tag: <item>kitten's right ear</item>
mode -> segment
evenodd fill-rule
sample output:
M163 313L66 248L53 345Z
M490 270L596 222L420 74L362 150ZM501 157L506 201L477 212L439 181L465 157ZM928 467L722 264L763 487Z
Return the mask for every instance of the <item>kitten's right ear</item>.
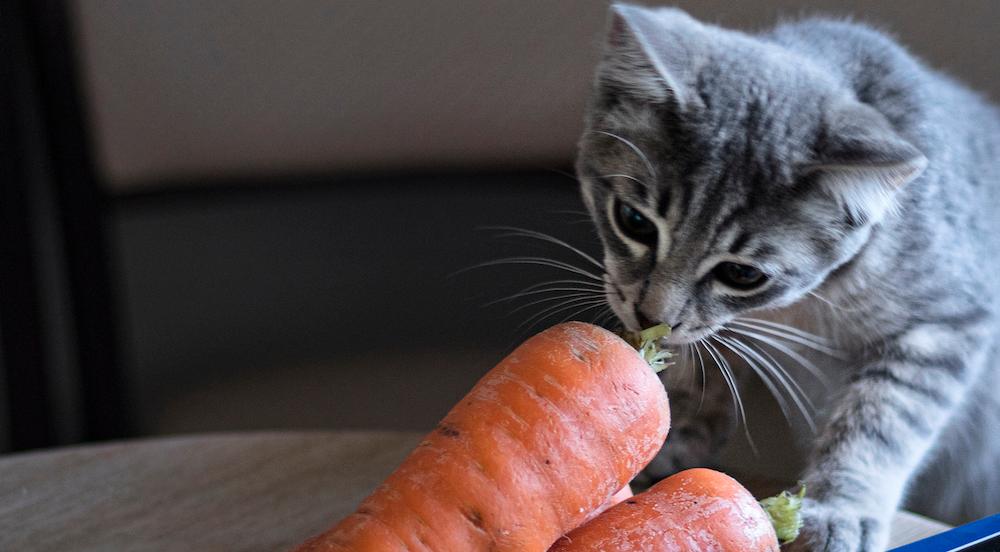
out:
M824 127L816 146L816 162L807 168L821 175L819 181L824 189L842 204L853 219L861 221L876 221L896 208L895 197L898 189L920 176L926 168L928 160L919 150L895 131L889 121L872 107L852 100L833 101L826 109Z
M670 101L682 106L700 101L693 90L698 68L705 58L708 45L705 39L703 26L683 11L671 8L651 9L624 4L613 4L610 9L610 22L603 60L598 73L598 84L609 88L611 93L632 95L652 103L661 104Z

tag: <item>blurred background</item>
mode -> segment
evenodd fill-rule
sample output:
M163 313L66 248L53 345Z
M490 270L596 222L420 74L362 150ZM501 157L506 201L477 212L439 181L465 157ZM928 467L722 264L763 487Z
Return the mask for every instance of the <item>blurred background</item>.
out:
M295 428L430 428L476 380L526 335L568 316L591 320L601 309L549 311L524 299L489 304L533 284L577 275L535 265L468 267L517 254L555 258L586 268L586 261L546 241L506 237L492 226L514 226L550 233L594 254L599 249L579 201L571 167L589 81L601 41L607 2L582 0L508 1L473 0L363 1L26 0L4 4L2 16L2 228L0 232L0 452L114 438L223 430ZM882 2L761 0L673 2L701 19L751 31L804 12L846 15L887 28L931 64L961 78L994 99L1000 98L1000 26L996 0Z

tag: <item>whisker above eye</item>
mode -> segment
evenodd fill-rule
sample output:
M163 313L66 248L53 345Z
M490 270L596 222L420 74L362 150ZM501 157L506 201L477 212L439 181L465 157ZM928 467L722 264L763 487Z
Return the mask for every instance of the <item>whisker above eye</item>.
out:
M644 164L648 172L650 177L655 177L656 172L648 158L634 143L616 134L610 132L599 130L594 130L592 132L608 136L621 142L631 149L641 160Z
M600 175L599 178L612 178L616 177L623 178L630 180L645 187L650 187L646 183L630 175L624 174L608 174L604 175Z

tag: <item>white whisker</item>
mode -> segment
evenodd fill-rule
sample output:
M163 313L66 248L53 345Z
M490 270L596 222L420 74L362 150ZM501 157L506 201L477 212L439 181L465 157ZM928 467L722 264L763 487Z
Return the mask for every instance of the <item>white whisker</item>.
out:
M750 325L763 326L785 334L795 336L816 345L824 346L832 348L833 341L823 336L811 333L796 327L763 319L747 317L740 317L733 321Z
M715 361L722 374L729 389L738 415L738 419L742 425L749 445L755 456L760 455L750 433L747 418L742 399L739 392L735 377L725 357L709 341L702 341L706 347L706 351Z
M613 309L610 307L606 307L601 311L600 311L595 319L595 325L605 326L609 324L614 320L615 316Z
M795 378L770 354L761 346L750 341L744 342L733 336L730 337L738 342L743 344L750 349L767 358L778 374L779 374L794 387L799 395L809 407L810 411L810 415L806 419L811 431L815 434L816 430L815 420L814 418L817 408L809 396ZM793 396L789 389L789 394Z
M701 394L697 411L700 413L704 402L707 385L706 384L706 373L704 360L699 347L702 342L701 338L694 343L694 349L697 355L701 376Z
M796 327L776 322L770 320L748 317L740 317L735 320L750 322L775 328L813 341L817 343L830 345L832 341L823 336L811 333Z
M546 293L561 292L575 292L588 293L596 297L604 295L603 287L599 286L591 288L583 287L572 287L552 286L538 289L539 286L533 286L533 289L525 289L517 293L488 302L483 306L490 306L498 303L505 302L524 297Z
M727 327L729 331L748 337L753 338L776 349L797 362L813 375L825 388L829 388L830 384L829 379L825 374L810 361L798 353L773 338L755 332L733 327Z
M752 338L747 337L749 341L744 341L735 336L728 336L735 341L748 347L758 354L766 358L779 374L789 381L809 406L812 412L815 413L816 409L814 404L808 395L798 382L783 366L780 362L765 349L761 346L755 343Z
M645 165L651 177L655 176L656 172L646 155L634 144L628 140L616 134L605 131L598 130L593 132L605 135L620 141L632 150L642 161Z
M585 312L602 306L602 303L596 304L584 307L576 311L562 319L559 323L565 322L575 318Z
M838 359L844 360L843 353L831 347L828 340L824 338L793 327L764 320L749 318L737 318L730 323L773 335L823 353Z
M585 298L599 300L603 303L604 299L602 295L598 295L588 292L584 293L579 292L575 293L569 293L557 296L542 298L519 306L511 310L508 314L512 314L538 304L565 299Z
M604 267L603 264L593 257L574 246L554 236L533 230L515 227L503 226L490 226L483 229L507 232L498 237L522 237L540 240L563 247L573 252L603 271Z
M582 286L588 286L599 289L604 289L604 284L575 279L559 279L555 280L551 280L531 285L520 291L528 291L540 288L547 285L572 284L576 284Z
M483 262L454 272L451 276L471 270L486 267L513 264L521 264L546 266L562 270L580 275L596 281L603 282L602 278L590 272L565 262L541 257L526 256L522 257L509 257Z
M617 177L620 178L624 178L635 182L643 186L648 187L644 182L630 175L619 173L614 174L600 175L600 178L613 178Z
M597 300L592 298L580 298L568 300L553 306L547 307L524 321L516 327L519 329L529 324L535 323L555 315L560 312L584 305L596 305L605 304L604 299Z
M850 313L851 312L858 312L862 310L861 308L857 307L845 307L841 305L837 304L829 299L824 297L817 293L813 291L809 291L808 294L818 299L832 309Z
M688 366L687 379L688 377L688 387L691 388L695 385L695 372L696 368L693 361L694 357L693 348L692 344L686 343L681 350L680 358L678 364L684 364Z
M735 354L755 373L765 385L776 400L783 415L787 421L790 421L790 411L787 401L774 384L771 374L765 371L733 345L725 338L719 335L712 335L711 338L724 346Z
M715 338L725 344L746 362L761 378L779 404L780 409L789 422L791 419L788 404L775 384L775 381L783 387L814 434L816 430L812 412L814 407L797 382L793 379L777 365L771 364L760 354L735 337L728 337L719 335Z

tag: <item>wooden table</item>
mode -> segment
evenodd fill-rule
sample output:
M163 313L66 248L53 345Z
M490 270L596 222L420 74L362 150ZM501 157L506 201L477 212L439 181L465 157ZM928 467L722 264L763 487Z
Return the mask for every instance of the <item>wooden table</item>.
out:
M141 440L13 455L0 458L0 551L44 552L51 551L282 551L326 527L350 511L419 441L421 434L386 432L304 432L224 434ZM896 517L892 544L899 545L943 530L945 526L904 513Z

